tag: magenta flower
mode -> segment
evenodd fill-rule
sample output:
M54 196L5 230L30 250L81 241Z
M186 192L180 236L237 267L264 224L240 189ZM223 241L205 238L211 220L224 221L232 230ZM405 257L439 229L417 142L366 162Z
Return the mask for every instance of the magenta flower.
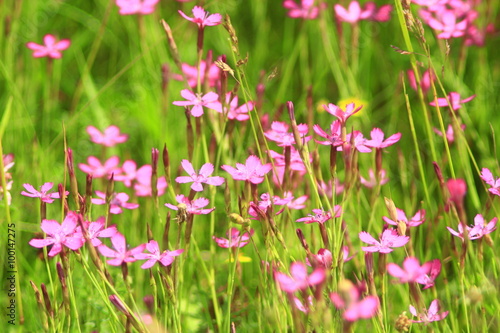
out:
M162 252L160 251L159 246L157 242L151 239L144 247L151 253L140 253L134 254L134 258L138 260L147 260L141 267L142 269L146 269L150 268L157 262L164 266L168 266L173 263L175 257L178 256L184 252L184 249L182 249L171 251L166 250Z
M44 38L45 45L40 45L33 42L28 42L27 45L28 48L34 51L32 56L36 58L43 57L47 57L57 59L62 57L61 51L67 49L70 45L70 41L67 39L62 40L57 42L55 37L53 35L47 34Z
M144 168L148 169L147 168L151 169L151 165L145 165L138 170L137 169L137 165L135 161L131 160L126 160L123 164L121 168L121 173L117 174L114 175L114 180L117 181L123 182L125 186L129 187L131 186L133 181L136 179L136 175L142 171L140 170Z
M118 155L111 157L102 165L99 159L93 156L89 156L87 160L88 165L81 163L79 164L79 168L84 172L93 176L93 178L100 178L109 175L113 173L120 173L120 168L118 167L119 161Z
M326 141L322 141L314 140L319 144L324 145L341 146L343 142L341 138L341 120L336 120L331 123L329 133L325 132L319 125L313 125L313 129L316 134L323 138L327 139Z
M326 269L330 269L332 266L333 261L332 254L328 249L320 248L315 256L313 253L313 264L310 263L309 259L306 259L306 265L311 266L317 266L322 267Z
M375 128L371 131L370 136L371 134L371 140L367 140L365 143L366 146L374 148L379 149L385 148L394 144L399 141L401 137L401 133L397 133L392 135L386 139L384 141L384 133L381 129L377 128Z
M305 202L307 201L308 197L307 195L303 195L299 197L295 198L292 192L287 191L283 193L283 200L287 200L289 202L286 204L289 209L294 209L298 210L303 209L306 207Z
M430 14L426 22L431 28L442 32L436 36L441 39L449 39L453 37L455 38L464 36L468 25L467 19L457 22L459 18L456 13L452 10L443 10L437 13L436 17L431 16Z
M222 114L222 106L218 99L220 98L216 93L210 92L204 95L194 93L187 89L181 90L181 96L188 101L174 101L173 104L177 106L193 106L190 111L191 115L195 117L199 117L204 114L203 107L209 108L214 110Z
M367 15L366 19L370 21L381 22L385 22L389 20L392 9L392 5L382 5L381 7L377 8L375 3L371 1L370 1L365 4L363 11L364 15Z
M492 187L488 189L491 193L495 195L500 196L500 178L495 178L490 170L486 168L483 168L481 174L481 179L487 184L491 186Z
M254 230L250 228L250 232L246 232L240 235L240 231L236 228L232 228L226 232L226 236L230 239L220 238L213 236L212 237L219 247L226 248L239 248L243 247L249 243L250 239L254 232Z
M450 124L449 124L446 131L445 135L447 140L449 144L452 144L455 140L455 136L453 126ZM443 134L439 129L435 128L434 127L434 132L440 136L443 136ZM466 128L465 124L461 124L460 128L461 128L462 132Z
M228 119L235 119L239 121L247 121L250 117L247 113L254 109L254 102L250 101L238 107L238 96L234 95L232 98L232 92L226 93L226 103L228 106L228 108L224 110L224 114L227 114Z
M314 214L315 215L310 215L296 220L296 222L303 222L306 224L314 223L316 222L322 224L332 218L332 215L330 211L324 211L320 209L314 209L312 210ZM340 217L342 213L342 209L341 206L337 205L334 208L334 217L336 218Z
M111 237L111 242L115 250L114 250L103 244L99 245L98 249L101 254L102 255L111 259L107 261L108 264L114 266L119 266L123 263L133 262L137 260L134 256L142 252L146 248L146 244L142 244L132 249L127 250L127 246L125 238L122 234L117 233Z
M119 143L127 142L129 136L125 134L121 134L119 128L113 125L105 129L102 134L96 127L92 126L87 126L87 133L91 136L91 141L97 144L100 144L107 147L112 147Z
M153 13L156 5L160 0L116 0L116 5L120 8L119 13L121 15L127 15L138 14L145 15Z
M337 151L343 151L345 145L347 151L352 148L352 146L360 152L365 153L371 152L372 150L366 143L368 142L361 132L357 131L353 131L352 133L348 133L346 136L346 140L344 144L340 146L337 146Z
M364 282L357 286L347 280L341 281L341 285L339 285L340 293L330 293L330 299L337 309L344 310L343 317L346 320L352 322L361 319L367 319L372 317L377 313L379 306L379 300L377 296L368 296L363 299L360 298L366 288Z
M439 274L440 274L442 265L439 259L434 259L427 263L430 263L430 272L421 276L415 280L418 283L424 285L423 289L427 289L435 285L435 280Z
M184 159L181 163L183 168L190 176L182 176L175 178L176 182L181 183L186 183L193 182L191 189L198 192L203 191L202 183L210 185L218 186L224 184L224 178L219 176L209 177L213 172L215 170L213 165L209 163L204 164L200 169L198 174L194 169L192 165L189 161Z
M448 190L450 197L449 195L449 200L454 203L456 207L464 206L463 205L463 201L467 191L467 185L464 179L450 179L446 181L446 186Z
M338 118L341 123L342 126L345 126L345 124L348 118L361 110L362 106L355 108L355 104L353 103L348 104L345 111L341 108L331 103L327 105L323 105L323 108L329 113L333 115ZM335 6L339 6L341 5L337 5Z
M477 214L474 219L474 226L468 228L469 239L472 240L479 239L483 237L483 236L492 232L496 229L496 225L498 218L494 218L487 224L485 224L484 218L481 214Z
M449 311L448 311L438 314L439 308L438 300L436 299L431 302L431 303L428 309L424 309L423 313L417 313L416 308L411 305L410 304L409 309L413 316L417 316L418 320L411 320L415 323L423 323L426 325L430 323L430 322L439 321L443 319L448 315Z
M291 199L286 198L282 199L278 196L270 197L269 193L265 193L260 196L261 200L258 203L250 202L248 212L252 217L257 218L259 217L259 213L262 214L266 214L269 208L275 205L278 206L283 206L289 203ZM281 208L276 214L277 215L281 214L285 208Z
M222 16L219 14L213 14L209 15L209 13L205 11L202 7L196 6L192 9L193 18L189 17L181 11L178 11L180 15L189 21L196 23L201 30L206 26L215 26L221 24L222 20Z
M58 192L54 192L50 193L49 192L53 186L53 182L48 182L46 183L45 183L41 186L40 191L37 191L32 185L28 184L23 184L23 186L27 191L23 191L22 190L21 195L37 198L36 197L40 198L42 202L48 203L52 203L55 199L59 199L60 197L59 193ZM66 191L66 195L70 194L68 193L70 192Z
M392 247L401 247L405 245L409 240L408 236L399 236L396 229L385 229L380 237L380 241L378 241L372 237L369 233L363 231L359 233L359 237L363 242L373 245L366 247L362 247L363 251L368 252L372 252L389 253L393 251Z
M315 19L319 15L319 10L318 6L314 6L315 0L301 0L299 5L293 0L283 0L283 7L288 10L287 15L292 18Z
M61 224L54 220L48 220L44 219L41 224L41 229L47 234L47 238L43 239L32 239L29 243L32 247L40 248L51 245L53 245L48 255L52 257L61 252L63 245L73 250L76 250L83 246L84 242L80 234L77 233L78 221L78 214L70 210Z
M397 226L399 221L401 221L405 223L408 227L413 227L417 226L421 224L425 221L425 210L423 209L419 210L409 221L404 211L398 208L396 208L397 216L397 221L392 220L388 217L384 216L382 217L385 222L392 225L396 225Z
M424 94L430 89L432 81L435 81L436 78L430 69L425 71L420 79L420 83L422 90ZM413 90L418 91L417 83L416 80L415 75L412 69L409 69L407 72L408 80L409 78L410 85Z
M456 92L451 92L448 96L451 105L453 110L455 111L461 108L462 104L466 103L470 101L475 98L476 95L473 95L467 98L461 100L460 98L460 94ZM447 107L448 103L446 98L438 98L437 100L437 104L441 107ZM436 105L435 101L428 103L432 106L436 106Z
M145 165L137 170L135 178L137 183L134 185L135 195L143 197L148 196L152 196L151 180L152 174L152 165ZM164 176L157 178L157 185L158 197L164 194L166 189L168 185Z
M203 86L206 79L209 87L215 87L220 78L220 71L218 67L211 61L206 60L202 60L200 64L200 80ZM186 63L181 64L181 69L185 76L189 86L193 89L197 87L198 77L198 66L191 66ZM184 79L182 75L175 75L174 79L178 80L182 80ZM209 67L207 72L207 63L210 63Z
M127 194L122 192L123 193L113 193L111 197L110 204L110 213L115 214L122 214L122 208L129 209L135 209L139 207L139 204L132 203L128 203L129 197ZM99 191L95 191L96 195L100 198L91 198L92 203L98 205L102 205L106 204L106 193Z
M91 222L85 221L86 226L89 239L92 245L96 247L102 244L101 240L98 238L108 238L112 237L117 233L118 233L117 229L115 225L105 228L105 217L99 217L96 222Z
M272 169L272 165L270 163L262 164L259 158L254 155L250 155L247 159L244 165L240 163L236 163L236 168L226 165L220 167L227 172L232 176L234 180L239 180L248 181L254 184L261 184L264 180L264 176Z
M380 172L380 181L378 182L375 176L375 172L370 168L368 171L369 175L368 179L363 178L365 177L360 176L360 180L361 184L368 188L372 188L376 186L377 184L382 185L386 184L389 180L389 179L386 174L387 174L385 169L381 169Z
M292 145L290 148L290 170L297 171L301 174L305 174L306 168L302 159L299 152ZM270 157L273 159L275 167L279 170L280 169L284 171L286 164L285 158L284 154L280 154L272 150L268 151ZM308 160L312 161L312 157Z
M192 201L189 200L189 198L181 194L176 196L176 199L179 205L175 205L167 203L164 205L173 210L179 210L180 206L185 208L187 214L193 214L197 215L204 214L208 214L215 210L215 207L210 209L201 209L209 204L209 200L205 198L201 197Z
M460 239L464 240L464 226L462 222L459 222L457 231L456 231L450 227L447 227L448 231L453 235L460 238Z
M420 266L418 258L412 257L407 257L403 263L403 268L393 263L388 263L386 267L387 267L387 272L392 276L398 278L400 283L417 282L417 280L430 272L431 267L431 263L428 262Z
M283 122L274 121L271 125L271 129L265 132L264 134L268 139L277 143L280 147L291 146L296 144L293 133L288 131L289 129L289 125ZM311 136L306 136L309 127L305 124L298 124L297 128L303 143L308 142L311 138Z
M373 13L372 9L362 11L358 1L351 1L347 9L337 3L334 7L334 9L337 17L340 22L347 22L352 24L356 23L361 20L369 18Z
M326 278L326 272L324 268L319 267L314 270L309 276L307 272L307 267L303 263L297 262L291 263L290 269L291 277L283 273L279 272L274 272L274 277L276 281L279 285L282 290L288 293L293 293L300 290L302 291L307 289L308 287L322 284Z

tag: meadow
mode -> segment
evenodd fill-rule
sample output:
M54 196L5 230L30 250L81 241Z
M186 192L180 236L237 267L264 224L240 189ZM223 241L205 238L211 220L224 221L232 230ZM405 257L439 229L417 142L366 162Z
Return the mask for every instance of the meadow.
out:
M4 332L496 332L500 330L500 267L497 224L500 208L500 169L497 143L500 129L499 0L332 1L328 0L183 0L0 0L0 191L1 303Z

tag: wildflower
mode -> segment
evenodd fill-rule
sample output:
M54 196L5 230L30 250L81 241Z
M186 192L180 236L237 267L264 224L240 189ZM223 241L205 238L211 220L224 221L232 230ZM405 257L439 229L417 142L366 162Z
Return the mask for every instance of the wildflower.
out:
M433 286L434 286L434 282L438 275L440 274L442 265L439 259L434 259L427 263L430 263L430 272L423 275L417 278L416 279L415 281L420 284L424 285L423 289L427 289Z
M236 228L232 228L227 231L226 235L228 239L212 236L213 240L216 242L219 247L226 248L239 248L243 247L248 244L250 239L254 232L254 230L250 228L250 232L246 232L240 235L240 231Z
M492 232L496 229L496 225L498 218L493 218L489 223L485 225L484 217L480 214L477 214L474 219L474 226L468 228L469 239L472 240L478 239Z
M420 79L420 85L424 94L430 89L432 81L435 81L436 78L430 69L425 71ZM414 72L411 68L407 71L407 75L410 83L411 88L415 90L415 91L419 91L418 90L417 84Z
M309 313L310 308L313 304L313 300L312 295L309 295L306 300L306 302L302 303L300 299L294 296L293 299L294 303L298 310L304 313Z
M319 267L314 270L310 275L307 274L307 270L306 266L302 263L298 262L291 263L290 269L291 277L283 273L279 272L274 272L274 277L276 281L279 285L282 290L288 293L293 293L300 290L302 291L307 289L308 287L317 285L321 284L325 281L326 277L326 272L324 268Z
M180 95L188 101L174 101L173 104L177 106L193 106L190 111L191 115L195 117L199 117L204 114L203 107L209 108L214 110L222 114L222 104L218 101L219 97L216 93L210 92L204 95L194 93L187 89L183 89Z
M370 21L383 22L385 22L389 20L392 9L393 9L391 5L382 5L381 7L377 8L375 3L371 1L370 1L365 4L363 11L364 15L367 15L366 19Z
M445 136L449 144L452 144L455 140L454 130L452 125L450 124L449 124L446 131ZM443 134L439 129L435 128L434 127L434 132L440 136L443 136ZM462 124L460 127L462 131L465 130L465 124Z
M79 168L84 172L91 175L95 178L100 178L109 175L113 173L117 173L121 170L118 166L119 162L118 156L111 157L102 165L99 159L93 156L89 156L87 160L88 165L81 163L79 164Z
M325 132L319 125L313 125L313 129L316 134L323 138L328 139L325 141L314 140L319 144L324 145L340 146L343 144L343 140L341 138L341 120L336 120L331 123L329 133Z
M399 141L401 137L401 133L397 133L392 135L385 140L384 139L384 133L381 129L377 128L375 128L371 131L370 136L371 134L371 140L367 140L365 143L366 146L378 149L382 149L390 146L394 144Z
M424 313L417 313L416 308L411 305L410 304L409 309L413 316L417 316L418 320L412 320L412 322L417 323L423 323L426 325L430 323L430 322L439 321L443 319L448 315L449 311L443 312L440 314L438 314L439 308L438 300L436 299L431 302L431 303L428 309L424 309Z
M156 5L160 0L116 0L116 5L120 8L119 13L121 15L127 15L138 14L145 15L153 13Z
M174 250L176 251L170 251L166 250L162 252L160 251L159 246L157 242L151 239L144 247L151 253L140 253L134 254L134 258L138 260L143 260L148 259L140 268L145 269L151 268L156 262L162 263L160 264L164 266L169 266L174 260L174 258L184 252L184 249Z
M299 197L295 198L292 193L292 192L287 191L283 193L283 200L287 200L288 201L286 205L289 209L294 209L298 210L303 209L307 206L304 203L307 201L308 197L307 195L303 195Z
M348 118L356 113L360 111L363 106L360 106L356 108L354 103L351 103L346 106L345 111L341 108L331 103L327 104L329 105L323 105L323 108L329 113L333 115L338 118L342 126L345 126L345 124ZM341 5L337 5L335 6L339 6Z
M202 60L199 66L200 68L200 81L203 85L207 79L208 87L215 87L220 78L220 71L216 64L208 60ZM185 63L181 64L181 69L185 76L189 86L196 89L198 80L198 66L191 66ZM173 79L179 80L183 80L183 75L175 75ZM206 69L209 65L208 70Z
M134 186L135 195L143 197L152 195L151 181L152 173L152 165L145 165L137 170L135 178L137 182ZM158 197L164 194L166 189L168 185L164 176L157 178L157 185Z
M284 147L289 146L296 144L293 133L288 131L289 129L289 125L283 122L274 121L271 125L271 129L265 132L264 134L268 139L278 143L278 146ZM304 143L309 141L311 138L311 136L306 136L309 127L305 124L300 124L296 126L300 135L300 136Z
M287 15L292 18L315 19L319 15L319 10L318 6L314 6L314 0L301 0L299 4L292 0L283 0L283 7L288 10Z
M213 165L209 163L204 164L200 169L198 174L194 169L192 165L189 161L184 159L181 164L183 168L190 176L181 176L176 178L176 182L180 183L184 183L193 182L191 189L199 192L203 190L202 182L211 185L218 186L224 183L224 178L218 176L212 177L208 177L213 173L214 169Z
M99 252L104 256L112 259L107 261L108 264L114 266L119 266L123 263L133 262L137 260L134 256L142 252L146 248L146 244L142 244L132 249L128 250L127 249L126 241L124 235L117 233L111 237L111 242L115 250L114 250L103 244L99 245L98 248Z
M490 170L486 168L483 168L481 174L481 179L487 184L491 186L492 187L488 189L491 193L495 195L500 196L500 178L495 178Z
M314 214L315 215L310 215L296 220L296 222L303 222L306 224L308 224L316 222L322 224L332 218L332 215L330 211L324 211L320 209L314 209L312 210ZM334 208L334 217L336 218L340 217L342 213L342 209L341 206L337 205Z
M475 98L476 95L473 95L467 98L461 100L460 98L460 94L456 92L451 92L448 96L448 100L449 100L453 111L455 111L461 108L462 104L466 103L470 101ZM447 98L438 98L437 100L437 104L441 107L447 107L448 103ZM432 106L436 106L436 105L435 101L428 103Z
M344 184L340 183L340 181L336 177L334 182L333 184L331 178L328 182L320 181L318 183L318 191L320 195L325 195L330 198L331 198L333 194L333 190L335 189L335 194L338 195L342 193L344 189Z
M385 169L381 169L380 172L380 181L377 181L374 171L370 168L368 172L369 174L369 179L365 179L364 177L360 176L360 180L361 184L368 188L372 188L377 185L377 184L382 185L386 184L389 180Z
M222 21L222 16L219 14L213 14L209 15L209 13L205 11L202 7L196 6L192 9L193 18L189 17L181 11L178 11L180 15L189 21L196 23L201 30L206 26L214 26L219 25Z
M44 38L45 45L40 45L33 42L28 42L27 45L28 48L34 51L32 56L36 58L43 57L47 57L57 59L62 57L61 51L67 49L70 45L70 40L64 39L60 41L56 41L56 39L53 35L47 34Z
M284 198L282 199L278 196L270 197L269 193L265 193L260 196L261 200L258 203L250 202L248 213L255 218L257 218L259 214L256 210L259 210L262 214L266 214L269 208L274 205L281 206L288 204L291 199ZM284 208L275 213L278 215L283 212Z
M107 147L112 147L119 143L122 143L128 141L128 134L120 134L120 129L116 126L112 125L105 129L102 134L96 127L92 126L87 126L87 133L91 136L91 141L97 144L100 144Z
M322 267L326 269L330 269L333 261L332 254L328 249L321 248L316 255L312 255L314 259L313 262L314 260L313 266L318 266ZM306 259L306 263L308 266L312 266L312 265L308 259Z
M209 204L209 200L205 198L201 197L192 201L189 200L189 198L183 195L176 195L176 199L179 204L178 206L168 203L164 204L169 208L177 211L182 204L184 208L188 214L193 214L197 215L204 214L208 214L215 210L215 207L210 209L201 209Z
M397 226L399 221L403 222L409 227L415 227L421 224L425 221L425 210L423 209L417 211L415 215L409 220L408 219L404 211L398 208L396 208L397 217L396 221L392 220L388 217L384 216L382 217L385 222L392 225L396 225Z
M407 257L403 263L403 268L402 268L396 264L392 263L387 264L387 272L392 276L398 278L400 283L415 282L420 278L429 273L431 266L430 261L420 266L418 259L414 257Z
M365 144L369 141L364 138L364 137L362 133L358 131L353 131L352 133L348 133L346 136L346 140L343 146L338 146L336 151L343 151L343 147L344 145L348 151L352 146L360 152L365 153L371 152L373 150Z
M131 160L126 160L123 164L120 170L122 172L114 175L114 180L117 181L123 182L125 186L129 187L133 184L132 183L136 178L137 173L140 173L139 169L138 171L137 169L137 165L135 161ZM140 168L151 168L150 164L144 166Z
M259 158L254 155L250 155L247 159L244 165L240 163L236 163L236 168L226 165L220 167L227 172L232 176L234 180L241 180L248 181L254 184L258 184L262 183L266 174L272 169L272 165L270 163L262 164Z
M51 245L53 245L48 255L52 257L61 252L63 245L73 250L76 250L83 246L84 240L76 231L78 224L78 214L70 210L61 224L54 220L50 220L44 219L41 224L41 229L47 234L47 238L43 239L32 239L29 243L32 247L40 248Z
M334 5L334 9L337 17L340 22L347 22L352 24L356 23L361 20L369 18L372 14L374 10L364 10L362 11L358 1L352 1L349 5L347 10L342 6L338 4Z
M110 200L110 213L115 214L122 214L122 208L129 209L135 209L139 207L139 204L132 203L128 203L129 197L127 194L122 192L123 193L113 193ZM100 198L91 198L92 203L98 205L102 205L106 204L106 193L99 191L95 191L96 195Z
M247 113L254 109L254 102L250 101L238 107L238 96L234 95L231 100L232 93L226 93L226 103L228 106L228 108L224 110L224 113L227 114L228 119L235 119L239 121L247 121L250 117Z
M396 229L385 229L380 237L380 241L378 241L372 237L369 233L363 231L359 233L359 237L363 242L373 245L366 247L362 247L363 251L368 252L372 252L389 253L393 251L392 247L401 247L405 245L409 240L408 236L399 236Z
M460 238L460 239L464 240L464 227L462 222L461 221L458 225L458 231L456 231L450 227L447 227L448 231L453 235Z
M96 222L91 222L85 221L86 229L87 229L88 237L92 245L96 247L102 244L101 240L98 238L108 238L112 237L117 233L118 233L117 229L115 225L105 228L105 217L99 217Z
M346 320L352 322L361 319L367 319L373 317L379 309L379 300L377 296L368 296L363 299L360 298L366 288L364 282L356 286L350 280L342 280L339 284L339 293L330 293L330 299L336 308L344 310L343 317Z
M301 174L305 174L306 168L302 159L299 152L292 145L290 148L290 170L297 171ZM282 169L283 173L286 166L286 160L284 154L280 154L272 150L268 151L270 157L273 159L275 167L278 172L278 174ZM311 157L309 161L312 161Z
M459 18L455 12L451 10L443 10L436 13L436 17L434 17L431 14L425 22L432 28L436 30L441 31L437 37L441 39L449 39L453 37L455 38L464 36L468 23L466 18L461 21L457 22Z
M59 193L58 192L48 193L51 189L53 187L53 183L52 182L48 182L46 183L45 184L41 186L40 191L37 191L32 185L28 184L23 184L23 187L27 190L21 192L21 195L32 197L36 198L36 197L40 198L42 202L48 203L52 203L55 199L59 199L60 197ZM70 192L66 191L66 195L70 194L68 193Z

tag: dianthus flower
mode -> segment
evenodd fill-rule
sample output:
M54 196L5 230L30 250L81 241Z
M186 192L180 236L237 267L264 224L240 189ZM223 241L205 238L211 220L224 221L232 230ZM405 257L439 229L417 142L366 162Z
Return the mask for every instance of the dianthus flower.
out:
M70 46L70 42L67 38L60 41L56 41L56 39L53 35L47 34L44 38L45 45L40 45L33 42L27 43L27 47L34 51L32 56L36 58L41 57L47 57L57 59L62 57L61 51L65 50Z

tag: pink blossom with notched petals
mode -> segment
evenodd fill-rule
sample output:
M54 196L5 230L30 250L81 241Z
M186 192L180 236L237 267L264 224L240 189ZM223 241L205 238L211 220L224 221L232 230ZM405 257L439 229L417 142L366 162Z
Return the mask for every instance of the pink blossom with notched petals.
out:
M221 24L222 20L222 16L219 14L213 14L209 15L209 13L205 11L202 7L196 6L192 9L193 17L189 17L181 11L179 10L179 14L187 20L196 23L201 30L206 26L215 26Z
M487 184L491 186L492 187L487 190L490 192L495 195L500 196L500 178L495 178L492 173L488 168L483 168L481 172L481 179Z
M48 235L45 239L31 239L29 243L32 247L41 248L46 246L53 245L48 255L52 257L61 252L63 245L73 250L76 250L83 246L84 240L78 232L77 234L78 220L78 214L70 210L61 224L54 220L50 220L44 219L41 224L42 231Z
M460 239L464 240L464 226L462 222L459 222L457 231L456 231L450 227L447 227L448 231L453 235L460 238Z
M200 168L199 173L195 171L192 165L189 161L184 159L181 163L183 168L190 176L179 176L174 180L178 183L186 183L193 182L191 189L198 192L203 191L202 183L217 186L222 185L225 181L223 177L216 176L210 177L214 170L214 166L210 163L206 163Z
M204 214L208 214L215 210L215 208L205 209L201 209L209 204L209 200L205 198L201 197L190 201L189 198L181 194L176 196L176 199L179 204L185 205L186 212L189 214L193 214L197 215ZM179 210L179 206L174 205L166 202L165 206L176 211Z
M469 239L472 240L479 239L483 237L483 236L492 232L496 229L496 225L498 218L494 218L487 224L485 224L484 218L481 214L477 214L474 219L474 224L472 227L468 227L468 231Z
M368 252L372 252L389 253L393 251L393 247L401 247L405 245L409 240L409 236L399 236L396 229L385 229L380 237L380 241L378 241L372 237L369 233L363 231L359 233L360 240L371 245L367 247L362 247L363 251Z
M341 108L331 103L327 104L329 105L323 105L323 108L329 113L333 115L338 118L341 123L342 126L345 126L345 124L348 118L356 113L360 111L363 106L360 106L356 108L354 103L351 103L346 106L345 111Z
M306 224L314 223L316 222L322 224L331 219L332 215L330 211L324 211L320 209L314 209L312 210L314 214L315 215L310 215L296 220L296 222L303 222ZM341 216L342 212L342 208L340 205L336 205L333 210L334 210L334 215L333 217L337 218Z
M324 141L314 139L318 144L325 145L331 145L335 147L343 145L343 141L341 138L341 120L336 120L331 123L329 133L325 132L319 125L313 125L313 129L316 134L323 138L328 139Z
M438 300L436 299L431 302L431 303L428 309L424 309L423 313L417 313L417 310L410 304L409 309L413 316L417 316L418 320L412 320L412 322L417 323L423 323L426 325L430 323L430 322L439 321L443 319L448 315L449 311L446 311L442 313L438 314L439 308Z
M356 286L349 281L345 283L348 288L342 288L342 293L330 293L330 299L331 301L337 309L344 310L343 315L344 319L351 322L361 319L368 319L372 317L377 313L380 304L377 296L371 295L361 299L362 294L366 288L364 282Z
M436 36L440 39L447 39L460 37L464 36L468 26L468 20L460 18L455 11L446 9L438 12L434 12L435 16L431 15L424 15L424 17L427 17L426 23L432 28L441 32Z
M36 58L43 57L47 57L57 59L62 57L61 51L66 50L70 45L70 40L66 39L60 40L62 41L57 41L55 37L50 34L44 35L44 41L45 45L40 45L33 42L28 42L27 45L28 48L34 51L32 56Z
M264 136L270 140L276 142L280 147L291 146L296 144L294 136L292 132L289 132L289 125L283 122L274 121L271 125L271 129L265 132ZM308 126L305 124L298 124L297 127L300 136L303 143L308 142L312 137L306 135L308 131Z
M363 153L367 153L372 151L372 149L368 146L366 144L368 141L363 135L360 131L354 131L352 132L347 134L346 136L346 140L344 144L340 146L337 146L337 151L343 151L344 147L348 150L352 148L352 146L360 152Z
M227 231L226 235L229 239L220 238L213 236L212 237L219 247L226 248L241 248L248 244L252 235L253 237L254 231L252 228L249 232L246 232L240 235L240 231L236 228L233 227Z
M123 182L125 186L129 187L133 184L132 183L136 178L137 173L138 173L142 172L139 170L141 169L137 170L137 165L135 161L131 160L126 160L123 164L121 168L120 173L114 175L114 180L117 181ZM150 164L149 166L146 165L142 167L140 168L151 168Z
M451 124L449 124L446 131L445 135L447 140L449 144L452 144L455 140L455 135L453 127ZM435 128L434 127L434 132L440 136L443 136L443 134L439 129ZM460 127L463 132L465 130L466 126L465 124L460 124L462 125Z
M308 199L309 198L307 195L303 195L296 198L294 197L292 192L288 191L287 191L283 193L283 200L287 200L288 201L286 205L289 209L294 209L298 210L303 209L306 207L305 203Z
M351 1L347 9L337 3L334 7L337 19L341 22L347 22L353 24L358 22L361 20L369 18L372 14L374 10L362 10L360 6L358 1Z
M55 192L49 193L53 186L53 182L48 182L44 184L40 187L40 191L37 191L32 185L28 184L23 184L23 186L26 190L27 191L22 191L21 194L22 195L35 198L39 197L41 201L47 203L51 203L55 200L53 199L59 199L61 195L57 192ZM67 190L65 193L67 196L69 193Z
M371 140L367 140L365 143L366 146L378 149L382 149L390 146L394 144L399 141L401 137L401 133L397 133L392 135L386 139L384 141L384 136L385 136L384 132L379 128L375 128L371 131L370 136L371 134Z
M361 184L368 188L372 188L376 186L377 184L382 185L386 184L389 180L385 169L381 169L380 172L380 181L378 182L375 176L375 172L370 168L368 172L369 173L369 177L370 178L366 179L360 175L360 180Z
M111 197L110 204L110 213L115 214L122 214L122 208L129 209L135 209L139 207L139 204L132 203L128 203L129 197L127 194L122 192L123 193L113 193ZM102 205L106 204L106 193L99 191L95 191L96 195L100 198L91 198L92 203L98 205Z
M476 94L464 99L459 99L461 98L459 93L455 92L451 92L448 96L451 105L453 110L455 111L461 108L462 104L466 103L470 101L475 98ZM438 98L437 100L437 104L441 107L447 107L448 103L446 98ZM436 106L436 105L435 101L428 103L432 106Z
M145 249L151 253L140 253L134 254L134 258L138 260L148 260L140 267L143 269L147 269L151 268L154 264L158 262L164 266L168 266L173 263L176 256L178 256L184 252L184 249L182 249L171 251L166 250L162 252L160 251L158 243L154 240L150 240L146 245L145 243Z
M192 106L190 114L195 117L199 117L204 114L203 107L214 110L222 114L222 106L219 100L219 96L214 92L209 92L204 95L200 94L196 94L191 91L187 89L183 89L180 95L188 101L175 101L171 104L178 106Z
M326 272L324 268L319 267L314 270L309 276L307 272L307 267L303 263L297 262L291 263L290 269L291 277L285 274L280 272L275 272L274 277L280 288L282 290L288 293L293 293L300 290L301 291L306 290L308 287L322 284L326 278Z
M145 165L138 170L137 169L136 178L136 182L134 185L135 195L141 197L152 196L151 180L152 174L152 165ZM166 189L168 185L164 176L157 178L157 187L158 197L164 194Z
M94 222L85 221L84 223L87 230L89 240L94 247L96 247L102 244L102 241L98 238L108 238L112 237L117 233L118 233L117 229L115 225L105 228L106 221L104 217L100 217Z
M93 176L93 178L99 178L120 172L120 168L118 167L119 163L119 156L113 156L111 157L102 165L99 159L93 156L89 156L87 160L87 164L80 163L78 166L84 172Z
M254 184L261 184L264 180L264 176L272 169L272 165L270 163L262 164L259 158L254 155L250 155L247 159L244 165L240 163L236 163L236 168L226 165L220 167L227 172L232 176L234 180L239 180L248 181Z
M99 251L104 257L113 258L107 261L108 264L114 266L119 266L123 263L133 262L137 260L134 256L144 251L146 244L142 244L132 249L128 250L125 238L121 233L117 233L111 237L111 242L114 248L114 250L103 244L99 245L98 248Z
M274 205L279 206L283 206L288 204L291 199L286 198L282 199L278 196L270 197L269 193L265 193L260 196L261 200L258 203L250 202L248 210L249 215L255 218L259 218L259 214L266 214L268 209ZM284 207L276 212L276 216L280 214L284 211Z
M145 15L153 13L156 5L160 0L116 0L116 5L120 8L119 13L121 15L129 15L138 14Z
M283 7L288 10L287 15L292 18L314 19L318 17L319 11L319 7L314 5L315 0L300 0L300 4L293 0L283 0Z
M224 109L224 114L227 114L228 119L240 121L247 121L250 117L248 113L254 108L255 103L251 101L248 102L239 106L238 105L238 95L233 95L230 91L226 95L226 103L228 107L227 109Z
M385 222L392 225L398 225L398 221L401 221L405 223L407 227L415 227L421 224L425 221L425 213L426 213L424 209L418 210L414 216L409 220L408 219L404 211L396 207L397 221L392 220L388 217L384 216L382 217Z
M113 125L106 128L102 134L96 127L92 126L88 126L86 129L91 138L91 141L97 144L100 144L107 147L112 147L119 143L125 143L128 139L128 134L120 134L120 129L116 126Z
M398 278L400 283L418 282L417 280L430 272L431 266L430 261L420 266L418 258L412 257L407 257L403 262L403 267L398 266L397 264L391 263L387 263L387 272L392 276Z
M441 262L438 258L433 260L429 261L430 265L430 272L421 276L415 280L418 283L424 285L423 289L427 289L435 285L435 280L439 274L440 274L442 265L441 266Z

